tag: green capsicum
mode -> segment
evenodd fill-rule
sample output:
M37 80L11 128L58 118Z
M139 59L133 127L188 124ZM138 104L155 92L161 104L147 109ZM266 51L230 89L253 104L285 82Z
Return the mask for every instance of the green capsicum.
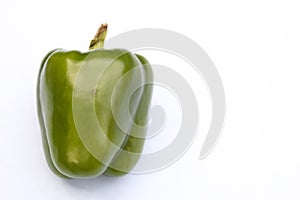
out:
M89 178L96 177L102 174L116 176L125 174L132 170L138 161L144 145L147 128L141 128L146 126L148 122L148 115L153 87L151 83L153 79L153 73L149 62L142 56L123 49L103 49L107 28L107 24L102 24L90 45L89 52L71 51L57 49L48 53L42 61L38 77L37 90L37 104L38 116L41 129L43 146L49 168L58 176L68 178ZM133 87L135 89L128 100L128 93ZM128 110L130 117L123 113Z

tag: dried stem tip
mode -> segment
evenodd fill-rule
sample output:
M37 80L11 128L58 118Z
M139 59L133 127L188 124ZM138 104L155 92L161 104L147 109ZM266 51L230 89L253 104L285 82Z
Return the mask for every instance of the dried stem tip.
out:
M102 24L99 28L93 39L94 40L91 40L89 48L90 50L93 49L103 48L104 44L104 41L106 36L108 24L106 23L104 24Z

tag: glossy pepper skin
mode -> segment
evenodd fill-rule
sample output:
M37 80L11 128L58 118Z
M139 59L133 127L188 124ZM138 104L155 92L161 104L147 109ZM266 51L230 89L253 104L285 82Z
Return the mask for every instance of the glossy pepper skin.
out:
M68 178L92 178L104 174L114 176L126 174L135 166L143 149L144 141L142 137L146 135L146 129L139 129L121 112L112 112L112 106L117 111L123 110L121 102L126 100L126 90L133 85L141 85L136 81L140 80L143 84L134 92L129 101L128 109L133 120L138 126L146 126L148 119L148 114L152 93L152 85L147 83L153 82L153 75L151 67L146 59L141 56L122 49L107 50L103 49L96 49L84 53L77 51L68 51L57 49L49 53L42 62L38 78L37 89L37 106L44 150L49 167L57 176ZM83 76L83 81L78 82L78 78L83 68L87 69L92 73L98 74L101 70L101 76L92 90L88 85L93 76ZM85 108L89 106L95 108L95 116L104 133L99 133L92 123L91 115ZM118 82L125 74L130 74L128 79L118 86ZM127 124L125 131L119 127L117 120L122 120L122 124ZM112 98L117 86L117 98ZM75 109L80 120L76 116ZM77 129L80 124L81 130ZM125 153L130 152L134 154Z

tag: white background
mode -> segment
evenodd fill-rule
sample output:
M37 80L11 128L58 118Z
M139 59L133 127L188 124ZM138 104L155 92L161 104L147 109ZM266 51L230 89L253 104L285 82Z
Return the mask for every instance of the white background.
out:
M300 6L298 1L255 0L249 1L234 0L188 1L109 1L68 1L54 0L50 1L18 0L0 2L0 24L1 28L0 47L1 68L0 79L0 199L132 199L204 199L208 200L227 199L252 199L300 199L300 130L299 126L300 114L300 92L299 88L300 58ZM210 56L216 65L224 84L227 103L226 120L221 139L212 153L204 160L198 160L199 152L209 125L210 115L210 103L204 82L200 80L198 93L200 117L199 133L191 147L184 157L170 167L156 173L140 175L129 175L119 178L102 177L91 180L63 180L55 176L49 171L44 158L36 110L35 86L40 63L46 52L58 47L85 50L99 25L102 21L109 23L108 38L123 32L140 28L162 28L177 31L196 41Z

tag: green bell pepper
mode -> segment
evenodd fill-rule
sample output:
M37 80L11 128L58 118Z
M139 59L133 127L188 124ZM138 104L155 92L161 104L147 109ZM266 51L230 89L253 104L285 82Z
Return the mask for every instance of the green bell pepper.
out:
M42 62L38 77L37 90L37 107L42 136L43 146L47 162L51 170L58 176L68 178L92 178L102 174L116 176L125 174L132 170L138 161L143 148L147 129L142 127L146 126L148 122L148 114L152 93L153 86L149 83L153 82L153 72L147 60L143 57L123 49L102 49L107 30L107 24L103 24L99 29L90 45L90 51L84 53L77 51L67 51L60 49L54 50L47 54ZM126 100L126 93L132 86L140 84L139 80L143 84L135 90L127 104L121 103ZM94 74L100 77L95 86L91 88L90 83L96 78ZM125 104L131 116L132 120L123 113ZM122 124L126 124L125 131L119 125L117 120L121 120ZM95 118L101 129L101 133L93 123ZM95 108L94 118L91 112L86 108ZM128 76L121 84L117 84L124 76Z

